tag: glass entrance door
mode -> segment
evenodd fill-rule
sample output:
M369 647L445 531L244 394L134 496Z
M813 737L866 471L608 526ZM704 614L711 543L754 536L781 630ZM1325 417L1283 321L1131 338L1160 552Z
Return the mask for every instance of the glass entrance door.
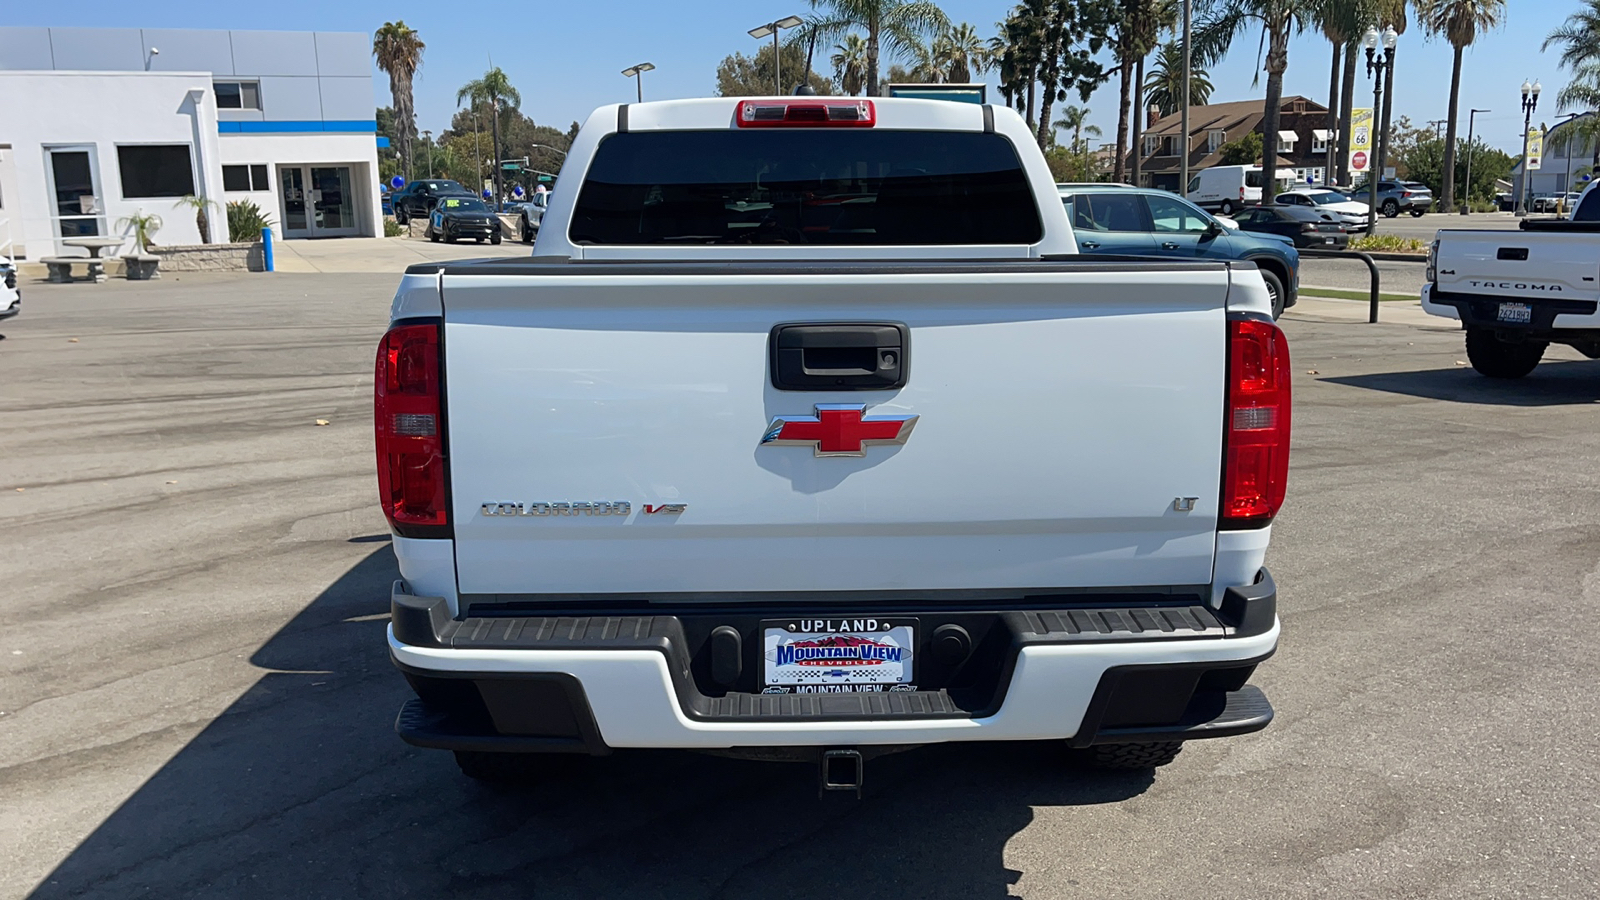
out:
M101 203L88 150L79 149L53 148L48 150L59 237L97 236L101 233L100 222Z
M284 237L310 237L310 232L306 206L306 199L304 185L304 170L299 167L282 167L279 171L279 180L283 206L283 223Z
M292 166L279 168L283 208L284 238L307 238L359 235L356 204L352 192L351 168L347 166Z
M346 166L331 167L314 167L310 169L310 179L313 190L314 226L315 233L320 236L340 236L357 234L355 207L351 193L351 181L350 168Z

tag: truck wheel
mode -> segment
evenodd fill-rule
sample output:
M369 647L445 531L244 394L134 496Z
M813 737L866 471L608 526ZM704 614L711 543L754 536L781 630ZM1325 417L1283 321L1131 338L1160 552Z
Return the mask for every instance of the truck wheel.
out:
M1269 270L1263 268L1259 270L1268 290L1271 300L1271 316L1276 321L1283 313L1286 307L1286 293L1282 282L1277 275Z
M1532 372L1541 359L1549 343L1542 341L1505 342L1497 338L1492 330L1480 328L1469 328L1465 340L1467 354L1473 368L1481 374L1491 378L1514 379L1523 377Z
M406 226L409 220L403 209L397 207L394 212L396 223L401 226Z
M1174 761L1182 749L1182 742L1158 742L1154 743L1126 743L1098 745L1078 752L1080 763L1093 768L1112 770L1147 770L1167 765Z
M1219 211L1222 215L1231 217L1234 210L1234 204L1229 200L1224 200L1219 207Z
M491 236L490 241L492 245L498 245L502 243L502 235L497 232Z
M426 231L429 240L436 243L440 241L440 235L429 227Z
M534 239L534 233L526 221L520 222L520 238L522 243L533 243Z
M1385 217L1390 218L1396 217L1399 213L1399 209L1397 201L1393 199L1389 199L1384 201L1381 206L1381 210Z

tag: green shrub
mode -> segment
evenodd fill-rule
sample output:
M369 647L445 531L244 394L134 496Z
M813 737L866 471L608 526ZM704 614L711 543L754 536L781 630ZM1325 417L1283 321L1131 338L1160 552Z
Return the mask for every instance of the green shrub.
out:
M261 240L263 230L273 225L269 218L253 201L244 200L227 203L227 216L230 243L251 242Z
M1426 254L1428 245L1420 239L1387 234L1377 234L1375 235L1365 235L1352 239L1349 246L1351 250L1370 252L1384 252Z
M384 233L386 237L395 237L407 234L407 229L399 224L392 218L384 218Z

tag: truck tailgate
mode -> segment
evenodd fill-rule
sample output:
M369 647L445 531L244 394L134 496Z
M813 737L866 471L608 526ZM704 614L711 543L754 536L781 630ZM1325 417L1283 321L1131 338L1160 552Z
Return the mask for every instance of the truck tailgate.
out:
M1600 295L1600 234L1474 230L1440 230L1436 280L1436 291L1513 300L1540 299L1594 302Z
M1003 590L1199 585L1211 580L1220 479L1229 273L1224 265L1107 263L730 265L535 265L441 276L450 473L459 588L465 594L574 595L848 591ZM909 326L908 382L899 390L793 391L773 387L768 343L775 324L889 321ZM771 422L813 416L827 404L864 405L867 419L918 416L903 444L864 444L861 456L819 456L811 446L762 444Z

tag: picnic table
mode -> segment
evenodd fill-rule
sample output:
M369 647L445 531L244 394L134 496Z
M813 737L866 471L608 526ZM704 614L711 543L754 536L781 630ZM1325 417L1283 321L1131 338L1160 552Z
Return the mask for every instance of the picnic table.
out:
M64 238L59 242L65 246L86 248L91 258L100 258L102 251L109 250L122 246L128 240L123 237L113 237L89 236L88 237Z

